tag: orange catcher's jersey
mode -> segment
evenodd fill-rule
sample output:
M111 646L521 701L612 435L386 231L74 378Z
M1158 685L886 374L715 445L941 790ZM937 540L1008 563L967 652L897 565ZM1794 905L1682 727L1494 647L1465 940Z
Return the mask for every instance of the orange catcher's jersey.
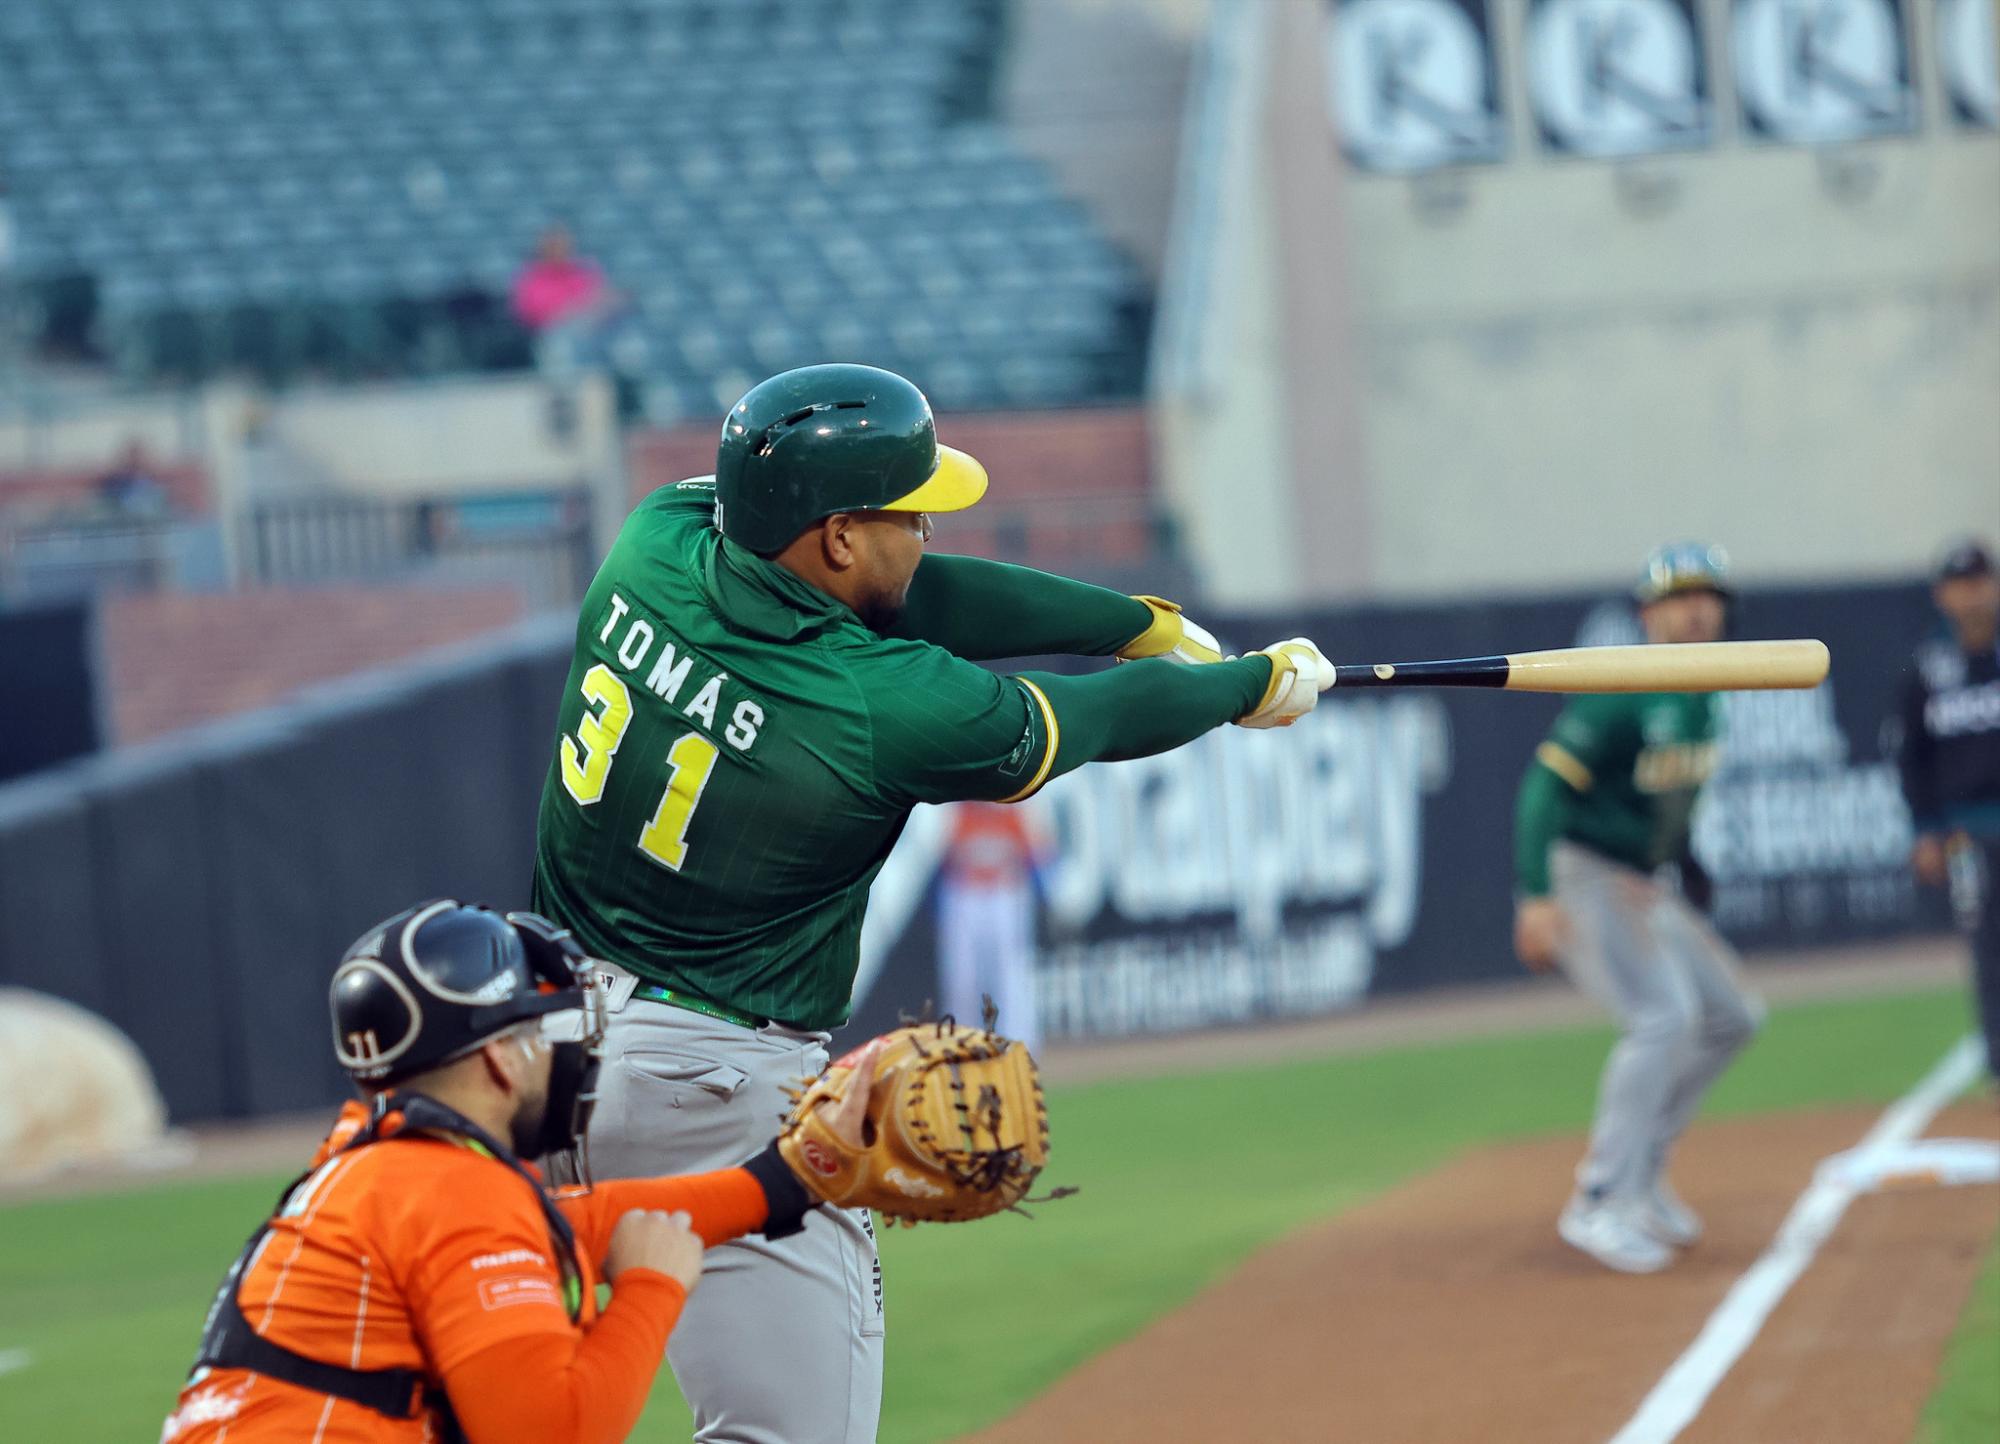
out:
M741 1168L683 1179L640 1180L606 1185L558 1201L575 1230L579 1288L568 1288L533 1184L504 1163L456 1140L425 1134L402 1135L341 1152L333 1151L367 1117L360 1104L349 1104L313 1171L291 1191L244 1271L237 1296L246 1321L259 1336L310 1359L355 1370L409 1369L439 1389L456 1368L497 1345L542 1335L577 1342L598 1323L597 1283L612 1228L629 1208L689 1209L697 1232L710 1244L762 1225L767 1205L757 1182ZM323 1444L415 1444L447 1438L440 1413L428 1407L407 1420L243 1369L203 1369L190 1378L162 1432L162 1444L228 1444L315 1440ZM659 1274L647 1277L674 1291L673 1314L685 1298L678 1283ZM655 1354L636 1383L642 1393L659 1361Z

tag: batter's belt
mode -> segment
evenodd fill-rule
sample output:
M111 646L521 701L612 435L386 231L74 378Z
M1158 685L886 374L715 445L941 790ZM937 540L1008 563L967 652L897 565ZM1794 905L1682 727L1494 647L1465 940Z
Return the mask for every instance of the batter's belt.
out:
M659 1003L695 1012L754 1031L767 1025L775 1020L753 1015L710 1000L657 985L641 983L633 992L633 998Z

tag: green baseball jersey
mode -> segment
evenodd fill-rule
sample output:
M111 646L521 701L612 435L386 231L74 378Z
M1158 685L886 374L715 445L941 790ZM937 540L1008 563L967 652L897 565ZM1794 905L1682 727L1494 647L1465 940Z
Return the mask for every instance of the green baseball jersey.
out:
M1547 845L1559 835L1633 867L1648 871L1680 854L1687 841L1691 813L1700 787L1715 767L1717 720L1713 694L1615 694L1580 696L1564 707L1524 780L1517 818L1517 882L1528 896L1547 893Z
M589 951L664 987L802 1028L829 1029L847 1018L867 892L916 803L964 799L1019 800L1048 778L1060 732L1044 693L1030 680L999 676L926 642L877 635L844 606L786 570L722 539L712 526L713 480L662 487L630 516L586 596L558 722L559 736L540 804L533 905L572 931Z

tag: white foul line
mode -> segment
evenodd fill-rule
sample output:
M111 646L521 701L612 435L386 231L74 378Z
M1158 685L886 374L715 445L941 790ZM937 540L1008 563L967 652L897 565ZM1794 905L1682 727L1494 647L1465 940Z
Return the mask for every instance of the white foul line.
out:
M1823 1170L1796 1202L1769 1248L1737 1281L1690 1348L1672 1366L1609 1444L1669 1444L1693 1421L1712 1392L1752 1342L1766 1320L1807 1267L1857 1194L1851 1173L1836 1176ZM1939 1110L1974 1081L1984 1053L1978 1039L1969 1036L1952 1048L1915 1088L1889 1108L1861 1142L1856 1152L1901 1146L1919 1136Z
M33 1358L29 1350L17 1348L0 1350L0 1376L26 1368Z

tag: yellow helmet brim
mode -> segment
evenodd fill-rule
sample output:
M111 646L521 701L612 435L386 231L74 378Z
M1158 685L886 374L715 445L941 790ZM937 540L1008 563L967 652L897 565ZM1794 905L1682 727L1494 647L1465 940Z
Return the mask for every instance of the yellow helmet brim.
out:
M939 513L959 511L969 508L981 499L990 483L984 466L969 454L947 446L938 445L938 466L924 483L903 496L882 504L878 509L884 511Z

